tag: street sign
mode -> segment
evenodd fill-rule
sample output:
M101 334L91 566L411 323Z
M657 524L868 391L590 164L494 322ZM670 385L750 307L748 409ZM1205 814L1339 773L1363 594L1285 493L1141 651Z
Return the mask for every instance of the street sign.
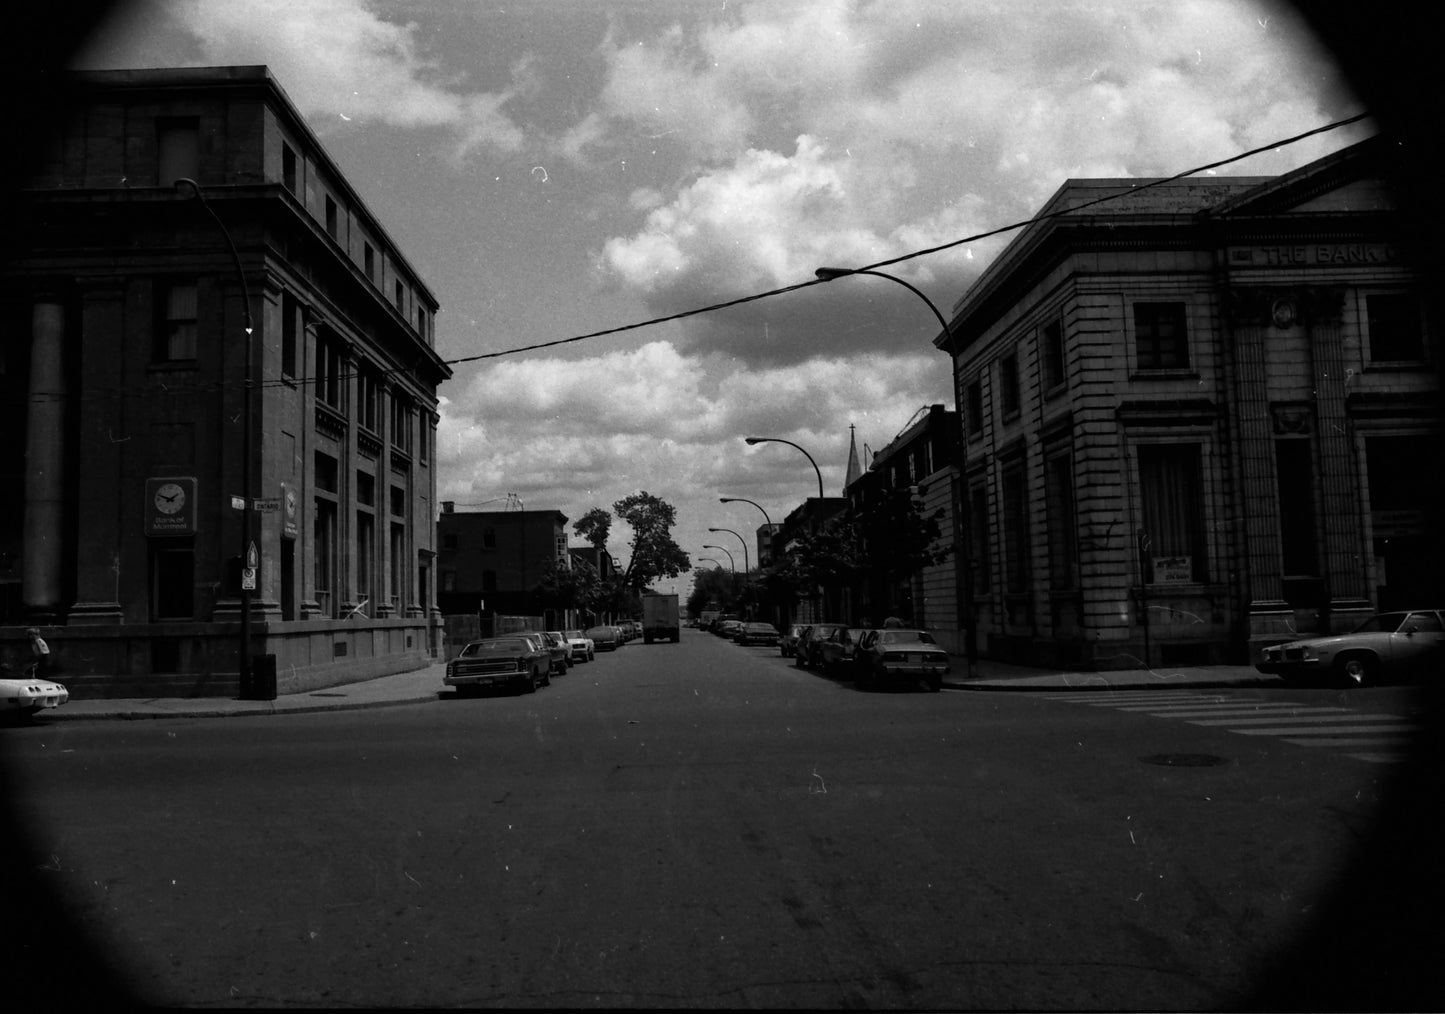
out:
M252 591L256 590L256 570L253 566L242 569L241 578L241 589L247 591Z
M274 497L270 498L259 498L253 501L253 506L256 511L265 513L276 512L280 511L281 501L279 497Z
M245 499L244 497L232 495L230 498L230 504L232 509L237 510L245 510Z

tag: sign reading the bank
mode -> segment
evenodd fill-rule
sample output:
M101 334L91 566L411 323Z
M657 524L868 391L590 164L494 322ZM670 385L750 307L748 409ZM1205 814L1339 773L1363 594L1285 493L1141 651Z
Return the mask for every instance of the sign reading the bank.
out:
M188 536L196 534L196 477L153 477L146 480L145 491L145 533L150 536Z

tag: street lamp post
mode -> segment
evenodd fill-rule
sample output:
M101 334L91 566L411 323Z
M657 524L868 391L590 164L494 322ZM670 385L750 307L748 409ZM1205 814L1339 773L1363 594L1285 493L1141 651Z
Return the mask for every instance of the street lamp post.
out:
M786 444L793 447L805 455L812 465L817 476L819 499L824 499L823 483L820 471L812 456L803 448L797 444L781 438L763 437L745 437L745 443L749 445L755 445L762 442L776 442Z
M771 556L773 548L773 525L767 511L755 502L744 498L728 497L720 497L720 503L742 502L749 503L760 511L764 515L767 534L768 562L771 562ZM760 571L765 565L760 548Z
M738 533L730 529L722 528L713 528L709 527L708 532L725 532L733 535L738 538L742 544L745 558L745 575L750 573L750 565L748 552L747 541Z
M967 545L966 541L967 531L966 501L963 490L964 446L961 439L958 445L956 474L952 492L954 516L958 520L955 533L955 580L960 592L960 618L963 629L965 656L971 678L978 657L972 593L972 575L970 562L966 557ZM815 270L816 278L827 281L850 275L867 274L886 279L907 288L925 303L938 321L942 334L947 338L950 358L950 377L957 426L961 427L963 418L958 383L955 374L958 358L956 338L943 315L929 297L906 280L878 270L829 267L821 267Z
M720 561L710 557L700 557L698 562L710 562L714 564L717 569L721 569Z
M255 552L253 538L253 513L254 509L252 412L253 408L253 323L248 285L236 245L228 229L215 210L207 201L200 185L192 178L179 178L174 181L177 190L187 186L218 227L227 244L242 292L245 340L242 427L242 490L243 496L241 552L242 571L240 592L241 624L238 657L240 696L245 699L257 696L257 689L253 684L251 669L252 604L251 597L259 562ZM274 696L273 688L267 687L266 698Z
M726 548L718 546L704 544L703 548L708 549L713 549L724 552L728 557L731 570L735 574L735 563L730 553Z

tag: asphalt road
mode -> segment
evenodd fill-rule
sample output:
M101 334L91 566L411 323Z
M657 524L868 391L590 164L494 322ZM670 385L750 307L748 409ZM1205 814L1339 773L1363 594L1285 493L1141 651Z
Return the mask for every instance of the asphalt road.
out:
M1382 820L1423 821L1422 811L1389 807L1403 778L1433 778L1433 770L1365 761L1345 750L1039 693L858 693L850 684L796 669L770 649L742 648L690 630L680 645L631 644L574 669L534 695L456 698L386 709L246 719L54 724L0 731L6 789L26 838L10 837L7 920L24 911L54 949L57 974L36 996L115 999L122 988L144 1003L198 1006L380 1006L1154 1009L1433 1007L1439 929L1417 930L1441 899L1434 862L1377 834ZM1349 702L1349 710L1409 712L1408 695L1386 693ZM1358 881L1349 864L1363 852L1390 881ZM1269 695L1240 689L1216 695L1246 708ZM1355 920L1349 938L1338 931L1341 884ZM47 951L27 937L27 962Z

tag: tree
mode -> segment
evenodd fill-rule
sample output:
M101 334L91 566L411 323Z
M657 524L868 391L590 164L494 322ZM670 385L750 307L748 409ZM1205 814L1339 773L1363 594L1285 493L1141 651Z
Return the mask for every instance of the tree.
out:
M611 516L608 512L600 508L592 508L573 524L573 531L599 551L605 550L607 539L610 532Z
M671 531L676 515L675 507L643 490L613 503L613 511L632 528L634 533L629 562L620 581L625 587L639 591L648 587L661 578L672 578L691 569L690 559L672 538Z

